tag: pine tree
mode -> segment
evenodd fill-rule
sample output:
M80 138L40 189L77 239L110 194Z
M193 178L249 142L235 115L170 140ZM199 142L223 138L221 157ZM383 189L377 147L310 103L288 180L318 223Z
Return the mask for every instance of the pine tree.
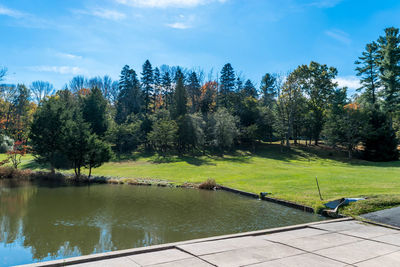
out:
M252 82L248 79L245 84L243 88L243 95L246 97L252 97L256 99L257 99L258 94L256 89Z
M91 132L95 134L100 137L104 135L108 128L108 122L106 114L107 110L107 101L104 97L100 89L96 87L92 89L89 95L83 99L83 104L82 111L84 120L90 124Z
M183 80L182 76L180 76L177 81L177 82L174 95L175 104L174 111L174 118L177 118L183 116L187 113L187 94L185 86Z
M261 81L261 85L260 88L262 92L262 96L263 104L266 106L271 107L274 102L274 99L277 94L276 89L276 77L268 73L266 73L263 77Z
M226 108L230 107L230 97L235 88L235 74L233 68L230 63L226 63L228 64L225 64L221 71L220 84L219 93L219 97L218 105L219 105Z
M142 99L142 95L140 91L140 87L138 79L135 71L131 69L126 64L121 72L119 84L119 93L117 98L116 111L116 115L115 119L117 123L121 124L125 122L127 118L131 113L136 114L141 111Z
M143 65L143 69L141 74L142 76L141 80L142 84L142 88L144 97L144 103L145 113L148 114L150 110L151 100L154 93L153 87L154 79L152 66L148 59L147 59Z
M191 104L192 104L191 108L191 112L193 113L199 111L199 103L201 95L201 87L199 81L195 72L191 72L188 79L188 87L187 85L188 90L188 94L191 100Z
M165 104L164 105L166 108L167 109L171 106L172 100L171 101L172 87L172 83L170 75L171 74L167 71L163 74L161 84L162 82L164 100Z
M153 95L154 111L155 112L157 108L160 108L162 104L161 89L161 84L162 80L161 79L161 75L160 71L158 67L157 66L154 70L154 91Z
M376 95L378 90L380 86L379 67L379 59L378 46L376 42L371 43L366 45L365 50L359 58L355 63L358 67L356 68L357 76L361 77L360 81L362 86L357 91L364 90L364 94L366 95L368 103L375 104L377 99Z
M385 29L385 36L378 38L379 47L379 51L381 59L380 65L381 69L381 73L380 77L382 81L383 89L384 107L387 112L391 113L395 111L398 107L400 103L400 76L399 78L400 70L400 40L399 29L391 27Z

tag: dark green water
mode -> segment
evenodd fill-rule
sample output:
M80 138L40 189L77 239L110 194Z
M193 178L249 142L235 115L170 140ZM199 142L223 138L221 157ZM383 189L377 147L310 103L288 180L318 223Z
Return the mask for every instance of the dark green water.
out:
M131 248L198 238L284 226L321 220L326 218L267 202L253 199L222 191L208 191L188 189L119 185L64 186L54 185L12 185L0 180L0 266L14 265Z

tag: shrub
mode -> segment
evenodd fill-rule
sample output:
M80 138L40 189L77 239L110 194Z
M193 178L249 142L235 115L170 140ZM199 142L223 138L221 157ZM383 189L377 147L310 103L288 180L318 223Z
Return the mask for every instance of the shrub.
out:
M210 178L208 179L204 182L199 185L199 189L212 190L217 187L216 181L213 179Z
M10 166L5 166L7 167L0 167L0 179L11 179L15 178L22 179L30 179L32 176L32 171L30 170L19 170L14 168Z

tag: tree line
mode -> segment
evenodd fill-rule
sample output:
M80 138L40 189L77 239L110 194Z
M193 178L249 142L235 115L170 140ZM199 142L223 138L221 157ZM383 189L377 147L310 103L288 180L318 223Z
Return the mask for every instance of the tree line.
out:
M266 73L262 78L258 89L251 80L242 78L229 63L225 64L216 78L212 75L206 78L203 71L167 66L153 67L147 59L139 74L127 65L123 67L118 81L113 81L109 76L87 79L82 76L75 77L61 90L56 91L49 82L35 81L29 87L21 85L0 85L0 150L5 151L13 147L13 140L30 146L38 161L49 165L51 169L73 167L78 177L83 166L90 170L111 159L114 155L120 156L138 150L153 150L163 156L174 153L222 153L240 146L249 146L254 151L261 142L279 141L285 147L303 140L308 145L318 145L322 140L325 144L347 151L350 159L356 151L365 159L377 161L397 160L398 156L397 147L400 134L400 40L399 29L391 27L384 30L384 34L366 46L365 50L355 63L355 69L362 85L355 96L349 97L346 88L340 88L335 81L338 72L336 68L313 61L286 74ZM4 68L0 73L0 79L7 75Z

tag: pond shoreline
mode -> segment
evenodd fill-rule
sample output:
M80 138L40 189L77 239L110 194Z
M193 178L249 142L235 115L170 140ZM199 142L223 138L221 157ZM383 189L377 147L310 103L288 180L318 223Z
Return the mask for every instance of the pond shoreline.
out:
M263 195L244 191L217 184L214 186L203 188L201 183L190 183L186 182L182 184L177 184L177 183L165 180L159 180L143 178L130 178L107 176L94 176L90 177L84 176L77 178L72 174L68 174L57 172L56 173L27 170L14 170L17 175L10 178L5 178L0 174L0 179L13 179L35 181L39 180L44 181L54 181L63 182L67 184L102 184L121 185L152 186L179 188L199 189L208 190L221 190L237 194L278 204L311 213L316 213L328 217L333 217L337 218L344 217L339 214L334 216L321 210L316 210L312 207L289 201L270 197ZM5 169L3 166L0 170Z

